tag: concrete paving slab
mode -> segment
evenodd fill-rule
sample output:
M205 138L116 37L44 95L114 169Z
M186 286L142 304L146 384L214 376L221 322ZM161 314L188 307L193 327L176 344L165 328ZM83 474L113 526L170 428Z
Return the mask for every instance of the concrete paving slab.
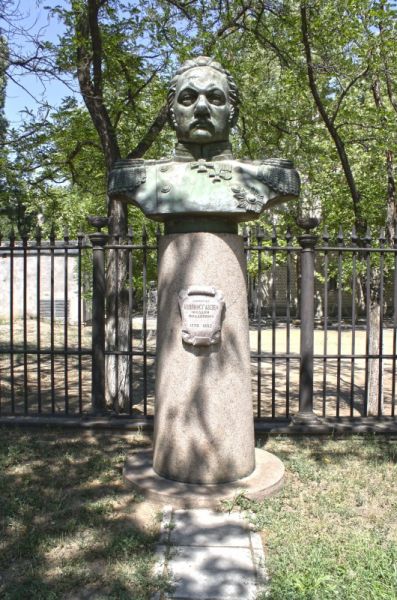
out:
M262 541L259 533L251 530L250 534L251 546L253 558L254 565L256 572L256 581L258 588L263 588L269 581L265 561L265 556Z
M173 522L170 534L170 541L173 545L184 546L197 546L250 547L249 531L243 518L239 513L225 514L206 509L200 510L175 510L173 517Z
M237 598L241 600L254 600L256 592L255 573L250 548L212 547L208 546L204 547L178 546L172 549L168 563L168 567L172 574L174 589L168 598L179 599L189 599L193 600L218 599L226 600Z
M170 507L164 507L160 542L157 548L158 557L156 572L169 575L173 590L166 595L156 594L152 600L163 600L167 599L184 600L254 600L267 582L264 553L260 534L253 532L241 513L222 513L206 509L174 510Z

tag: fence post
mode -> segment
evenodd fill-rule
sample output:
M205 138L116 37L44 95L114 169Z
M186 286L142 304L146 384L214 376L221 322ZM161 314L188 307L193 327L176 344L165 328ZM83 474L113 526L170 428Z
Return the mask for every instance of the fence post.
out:
M97 227L97 232L89 235L92 246L93 254L93 285L92 308L92 412L98 414L102 414L106 412L105 388L105 281L105 254L104 249L108 236L99 230L108 223L108 219L97 217L86 217L92 226Z
M301 247L301 283L300 312L301 322L300 345L300 353L301 357L300 364L299 393L299 411L294 417L293 421L296 423L318 423L320 419L313 413L313 364L314 342L314 250L318 237L307 230L309 229L306 225L306 233L297 238Z

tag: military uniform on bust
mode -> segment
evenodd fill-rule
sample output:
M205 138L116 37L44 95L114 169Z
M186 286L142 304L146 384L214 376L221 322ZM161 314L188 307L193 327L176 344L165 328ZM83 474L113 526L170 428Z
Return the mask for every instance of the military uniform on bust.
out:
M299 195L299 176L291 161L282 159L267 159L254 161L234 159L229 141L230 128L236 121L238 114L238 92L231 75L215 62L200 56L196 61L187 61L171 82L168 98L170 121L176 132L178 139L173 158L154 160L121 160L115 164L109 178L109 197L137 205L148 217L165 223L165 233L181 231L181 224L188 231L212 230L221 233L236 233L238 222L255 219L265 210ZM199 219L205 214L205 222Z

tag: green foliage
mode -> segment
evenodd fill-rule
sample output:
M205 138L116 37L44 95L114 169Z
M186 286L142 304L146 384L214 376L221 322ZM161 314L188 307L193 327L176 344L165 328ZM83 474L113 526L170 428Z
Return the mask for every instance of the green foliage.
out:
M109 0L101 3L98 19L101 36L103 97L122 155L126 156L142 139L165 100L167 81L176 65L193 54L209 53L230 69L239 85L242 99L241 118L232 136L236 156L256 159L269 156L291 157L303 176L302 202L317 207L332 236L342 222L346 231L351 230L357 214L335 144L315 103L309 84L303 44L300 8L297 3L275 3L273 7L243 8L239 1L177 4L162 0L155 0L142 4L130 1ZM386 152L396 153L397 111L395 83L397 79L395 33L397 20L394 3L368 0L318 0L307 5L309 31L314 73L320 99L341 140L360 196L360 208L364 221L373 228L384 225L386 219L388 175L386 169ZM86 212L106 213L106 167L99 137L87 109L76 98L66 98L60 107L45 116L28 116L22 132L10 132L12 147L11 169L21 187L16 203L24 207L26 216L44 213L48 219L68 223L72 231L83 228ZM68 4L51 8L50 17L64 22L65 32L58 44L46 44L60 77L76 76L76 50L82 45L90 54L91 48L78 27L87 10L87 0L74 0ZM157 158L171 153L174 135L165 126L144 157ZM281 227L289 226L296 231L295 219L299 209L295 203L279 214L278 221ZM261 221L267 223L270 215L263 215ZM25 224L31 228L34 218Z

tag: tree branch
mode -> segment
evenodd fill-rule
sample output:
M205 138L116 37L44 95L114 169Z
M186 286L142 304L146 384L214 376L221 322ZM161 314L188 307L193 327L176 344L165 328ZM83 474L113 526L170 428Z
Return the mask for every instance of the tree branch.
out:
M84 147L91 147L95 148L100 151L103 149L95 142L88 140L84 140L86 141L77 141L75 147L69 154L67 158L68 161L72 161L81 151Z
M365 229L365 224L361 215L360 196L345 148L343 141L339 135L332 120L328 114L319 93L315 77L309 35L307 12L306 4L302 2L300 11L301 15L301 30L308 76L309 86L312 95L318 110L329 133L335 145L349 189L353 203L353 209L355 217L357 231L362 234Z
M119 61L119 65L120 64L125 77L125 79L129 86L128 91L128 96L125 101L125 105L134 105L134 101L139 95L153 80L157 74L162 68L162 65L153 71L147 80L145 80L133 93L130 86L130 79L127 68L124 62ZM122 114L120 110L116 116L114 122L114 126L116 128Z
M102 88L102 42L101 35L98 23L98 18L99 8L97 0L88 0L88 21L91 39L93 75L93 90L95 95L102 98L103 89Z
M147 152L154 142L163 128L167 120L168 113L168 109L167 105L163 105L159 112L157 116L143 137L134 149L129 153L127 158L140 158Z
M109 114L103 100L101 74L100 76L101 68L98 63L101 63L103 57L97 53L101 47L92 37L92 31L95 32L98 27L98 11L94 14L90 14L91 20L95 16L96 20L96 24L88 22L87 14L81 14L76 23L76 30L77 38L79 42L77 50L77 73L80 89L84 100L100 139L105 158L106 169L109 171L114 163L120 156L120 151L117 140L115 131L110 119ZM91 63L91 56L88 50L89 45L93 48L92 52L95 56L96 68L96 81L92 82L90 69Z
M246 121L243 115L242 115L240 119L240 124L238 127L240 134L245 145L248 153L249 158L251 159L253 158L253 154L251 150L247 133Z
M395 112L397 112L397 99L394 93L392 80L390 76L388 63L387 56L384 50L383 44L384 34L384 29L383 20L382 18L378 25L379 31L379 35L381 42L380 49L381 47L381 53L384 69L383 67L383 72L385 77L386 87L389 100ZM381 10L385 12L385 6L383 2L381 4Z
M369 64L364 69L357 74L342 91L337 101L336 106L330 119L334 123L342 103L344 99L350 90L355 84L356 82L367 74L369 70Z

